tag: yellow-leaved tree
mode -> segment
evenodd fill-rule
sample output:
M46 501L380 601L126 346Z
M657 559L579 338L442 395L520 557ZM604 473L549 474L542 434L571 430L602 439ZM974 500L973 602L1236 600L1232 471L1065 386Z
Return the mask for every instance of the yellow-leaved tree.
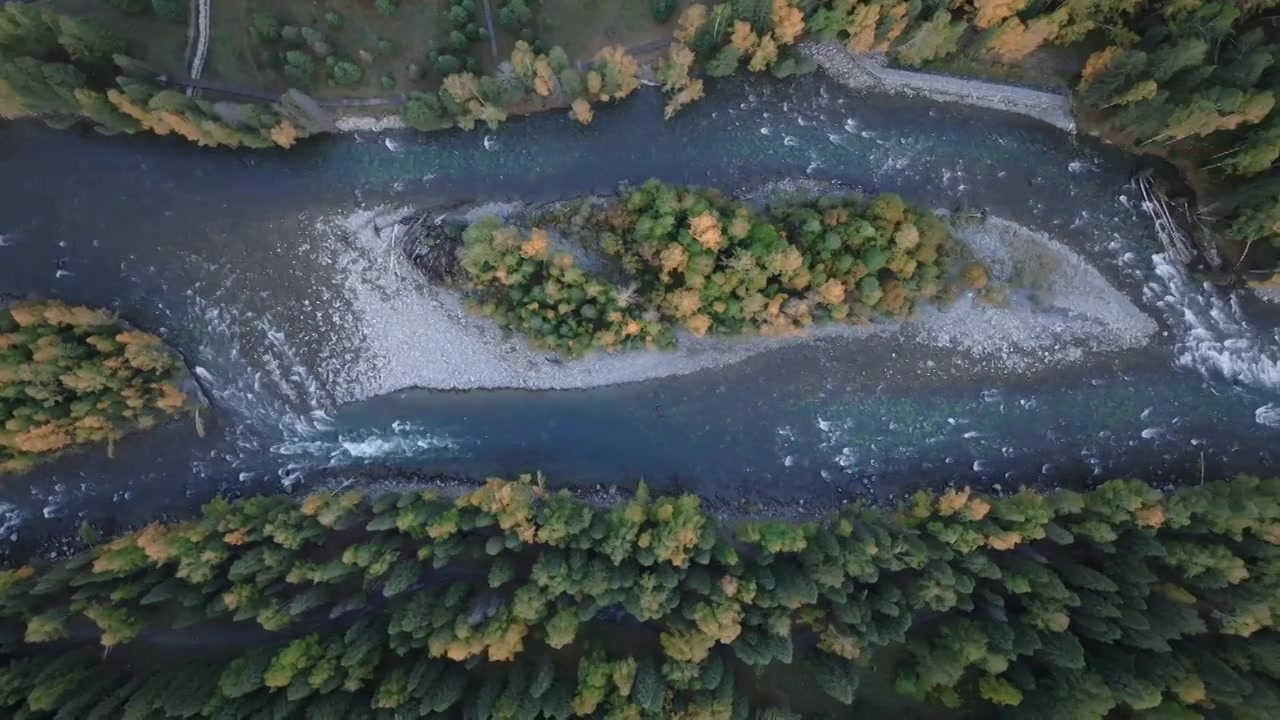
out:
M662 89L667 92L674 92L686 86L691 80L690 72L695 59L695 54L687 45L678 42L671 45L665 58L660 61L658 69L658 75L663 84Z
M664 109L664 118L669 120L672 117L681 109L687 105L703 97L704 91L704 84L702 79L694 79L687 84L674 96L669 100Z
M578 98L571 103L570 112L570 116L583 125L587 125L591 123L594 117L594 113L589 102L584 98Z
M882 5L861 5L854 9L847 29L849 36L846 46L850 52L857 53L870 52L875 46L877 25L880 18Z
M626 97L639 88L639 64L622 46L607 46L600 50L595 57L595 66L600 78L600 89L599 94L601 100L618 100Z
M1002 24L988 46L988 52L995 55L1002 61L1012 61L1020 59L1053 39L1059 30L1060 19L1052 15L1034 19L1025 24L1019 18L1011 17Z
M773 36L770 32L761 38L748 64L748 69L753 72L761 72L769 68L778 57L778 46L774 40Z
M772 19L773 25L772 32L778 44L782 46L792 44L801 37L805 29L804 12L793 6L786 0L774 0L772 8Z
M730 44L744 53L749 53L755 50L760 39L754 32L750 24L741 20L737 20L734 24L732 33L730 37Z
M708 16L708 9L706 5L700 4L693 4L686 8L680 16L677 22L677 28L672 35L680 42L687 44L691 42L698 31L707 20Z
M973 0L975 12L973 23L976 28L985 29L995 26L1024 9L1027 4L1027 0Z

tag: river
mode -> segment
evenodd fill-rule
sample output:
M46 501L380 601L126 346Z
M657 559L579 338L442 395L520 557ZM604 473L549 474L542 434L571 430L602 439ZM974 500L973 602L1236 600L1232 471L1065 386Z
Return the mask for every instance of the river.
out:
M601 483L629 486L642 477L660 489L696 491L725 505L749 510L804 501L819 509L860 494L889 499L922 484L957 482L1008 489L1021 483L1074 484L1117 475L1188 479L1272 467L1280 371L1275 333L1237 305L1159 261L1160 246L1126 184L1134 162L1120 152L1022 117L913 99L851 94L819 76L783 85L756 79L725 82L671 123L661 122L661 96L647 90L618 107L601 109L587 129L558 114L516 120L495 133L367 134L317 139L291 151L242 153L196 148L172 139L82 136L22 123L0 124L3 192L0 196L0 294L37 295L114 308L127 320L165 336L196 369L216 405L210 433L201 440L189 422L127 437L109 462L101 449L65 458L0 484L0 530L23 542L66 532L83 520L110 525L184 514L216 492L276 491L367 465L472 476L542 470L557 484ZM1078 362L1014 368L918 342L907 327L860 340L829 339L767 352L724 368L646 382L571 391L480 390L384 392L342 265L324 231L328 219L385 204L428 205L464 200L547 201L651 178L737 189L784 177L835 180L935 207L975 206L1050 235L1085 258L1162 327L1150 348L1086 353Z

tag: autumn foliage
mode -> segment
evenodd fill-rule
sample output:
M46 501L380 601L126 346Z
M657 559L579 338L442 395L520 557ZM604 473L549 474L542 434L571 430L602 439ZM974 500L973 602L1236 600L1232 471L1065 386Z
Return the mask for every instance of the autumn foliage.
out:
M148 426L189 409L188 397L176 385L180 364L157 336L125 329L110 313L53 302L21 303L0 311L0 472L21 472L43 459L78 445L115 440L131 429Z
M953 239L946 226L931 213L909 207L898 196L886 195L869 202L837 197L781 205L767 216L709 190L668 186L652 180L598 211L587 240L615 259L625 279L609 283L602 274L584 272L568 252L532 254L523 250L542 230L528 234L492 219L476 222L464 232L461 266L471 287L479 292L478 308L545 346L576 356L589 350L671 346L674 326L696 335L756 333L785 336L824 321L866 322L879 317L909 317L917 303L930 301L944 288ZM686 87L700 89L700 80Z
M1280 557L1280 481L1243 477L1165 493L1139 481L1110 481L1087 493L1020 491L996 498L963 487L917 494L886 512L851 503L819 521L753 520L725 525L690 496L653 498L643 483L634 496L600 506L546 490L543 478L524 477L446 493L436 490L214 500L194 521L151 524L65 560L0 570L0 705L6 716L44 718L69 709L73 717L495 717L844 717L858 700L859 679L875 674L907 701L950 707L956 717L1066 717L1095 720L1163 708L1160 716L1273 716L1277 711L1276 574L1268 571ZM160 666L120 662L88 643L130 653L145 635L190 625L255 641L220 645L217 653L176 653ZM766 692L773 672L785 669L808 677L827 699L796 694L785 716ZM641 626L649 642L626 641Z

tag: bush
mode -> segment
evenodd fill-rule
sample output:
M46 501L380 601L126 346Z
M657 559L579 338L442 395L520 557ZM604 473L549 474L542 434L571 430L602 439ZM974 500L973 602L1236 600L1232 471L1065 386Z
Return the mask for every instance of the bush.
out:
M118 439L131 429L150 427L166 417L189 410L188 398L176 385L182 366L157 336L126 329L108 312L50 302L22 303L0 311L0 472L23 472L36 462L78 445Z
M325 14L325 17L326 26L332 31L340 31L344 26L344 18L342 14L334 11L330 11Z
M445 76L462 72L464 65L455 55L439 55L435 63L435 70L440 76Z
M388 16L396 14L399 6L399 0L376 0L375 5L376 9L381 13Z
M507 0L498 12L498 19L499 25L510 32L517 32L529 24L534 16L525 0Z
M376 49L378 54L384 56L389 56L393 54L395 49L393 43L388 39L379 39L376 44Z
M337 60L329 65L333 81L337 84L343 86L353 86L358 84L364 79L364 69L359 65L349 61Z
M294 86L300 88L308 88L314 79L315 65L311 56L301 51L294 50L284 53L284 74L287 80Z
M300 30L300 34L304 41L309 44L323 43L326 39L324 34L318 30L310 27L302 27Z
M464 236L464 269L471 285L482 293L484 311L548 347L575 355L594 348L664 345L670 342L669 328L680 325L695 335L757 333L783 336L825 321L865 322L877 317L908 317L918 302L931 300L942 290L953 237L931 212L908 207L899 197L887 194L866 205L853 198L828 198L779 206L764 217L746 205L708 190L667 186L652 180L605 209L591 231L605 252L615 257L632 289L626 306L639 314L634 316L608 304L609 291L595 287L602 282L572 267L570 259L533 256L510 229L489 228ZM648 321L621 334L617 325L643 316ZM468 252L490 264L465 260ZM602 316L615 318L614 324L602 325Z
M250 32L252 37L260 42L275 40L281 38L284 27L280 19L274 16L266 14L254 14Z
M379 79L379 83L382 88L387 91L395 90L396 85L396 81L393 75L389 74L384 74Z
M447 16L450 23L456 28L460 28L464 27L472 21L473 13L465 7L455 4L448 11Z
M188 4L182 0L150 0L152 9L155 15L167 21L179 24L186 22L187 16Z
M464 52L471 46L471 40L462 32L458 30L454 30L449 33L447 45L454 52Z
M674 14L677 4L676 0L651 0L651 12L653 19L656 23L663 24L669 21Z
M402 117L406 124L421 131L429 131L445 129L453 126L454 120L443 105L438 95L431 93L412 92L407 95Z

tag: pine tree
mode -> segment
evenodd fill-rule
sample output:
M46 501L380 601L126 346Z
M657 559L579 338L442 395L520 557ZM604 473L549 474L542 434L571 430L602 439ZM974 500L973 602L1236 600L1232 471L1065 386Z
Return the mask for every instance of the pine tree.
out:
M73 19L66 16L59 18L59 29L58 42L74 61L92 65L107 66L112 64L114 55L126 53L126 48L122 39L103 23L92 19Z

